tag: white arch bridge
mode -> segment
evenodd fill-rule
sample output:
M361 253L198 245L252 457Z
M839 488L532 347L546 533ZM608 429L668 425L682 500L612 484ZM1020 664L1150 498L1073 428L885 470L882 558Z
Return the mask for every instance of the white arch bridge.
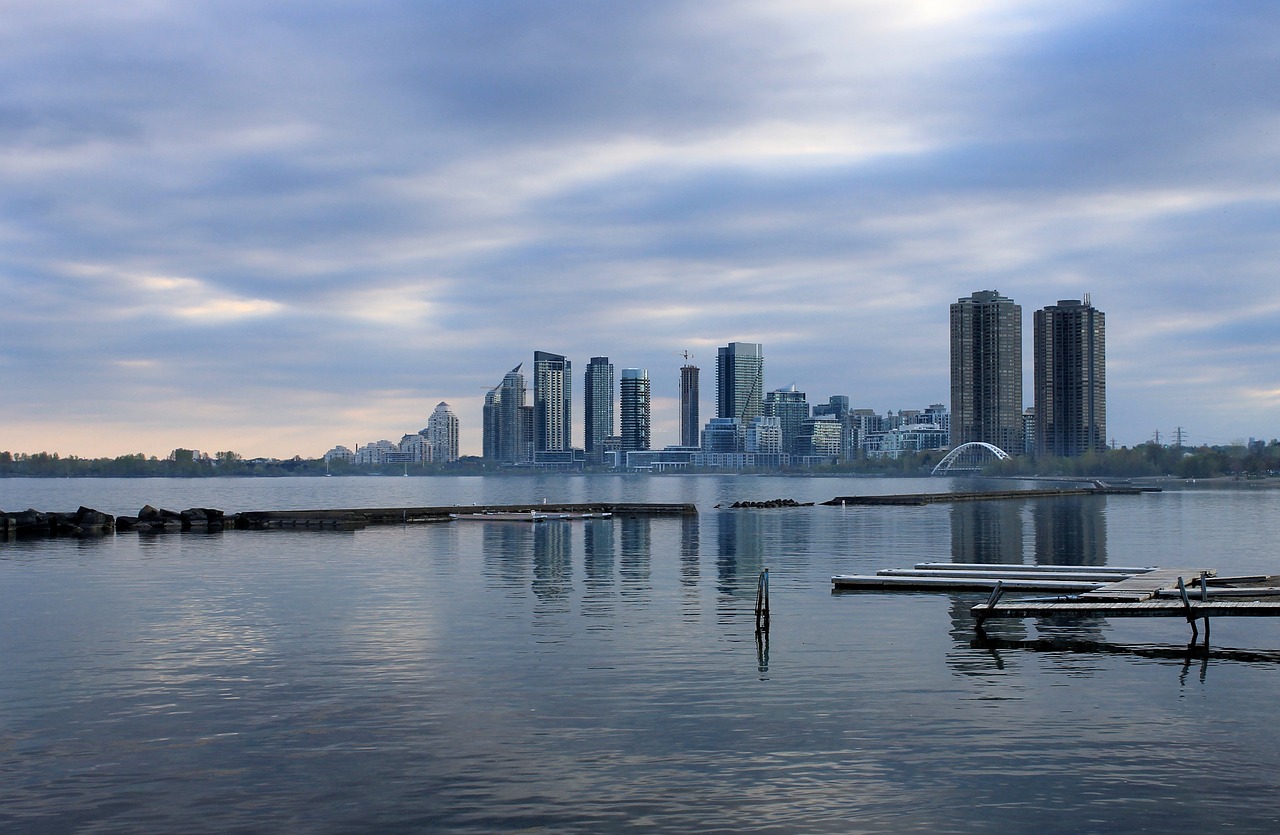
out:
M995 460L1008 460L1012 457L1007 452L992 444L984 442L969 442L952 449L933 469L930 475L944 475L956 472L979 472L988 464Z

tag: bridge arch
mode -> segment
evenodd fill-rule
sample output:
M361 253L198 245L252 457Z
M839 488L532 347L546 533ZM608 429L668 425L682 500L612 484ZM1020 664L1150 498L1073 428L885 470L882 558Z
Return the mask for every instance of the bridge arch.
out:
M930 475L943 475L955 472L978 472L992 460L1009 460L1012 456L995 445L984 442L969 442L952 449L933 469Z

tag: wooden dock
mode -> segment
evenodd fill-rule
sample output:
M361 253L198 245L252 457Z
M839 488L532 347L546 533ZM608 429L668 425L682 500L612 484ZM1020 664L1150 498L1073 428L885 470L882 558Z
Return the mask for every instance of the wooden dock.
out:
M881 569L873 575L837 575L832 577L833 589L841 591L871 590L876 591L900 590L905 591L990 591L1002 584L1004 589L1022 591L1091 592L1135 578L1156 570L1150 567L1049 566L936 563L919 563L912 569Z
M994 565L937 563L920 563L913 569L882 569L874 575L837 575L832 578L833 590L974 591L991 590L988 600L971 608L979 634L989 618L1072 617L1183 617L1190 623L1194 642L1198 634L1197 621L1204 621L1207 645L1210 617L1280 617L1280 578L1260 576L1219 578L1215 569L1201 568ZM1034 591L1055 592L1056 596L1003 600L1006 591Z

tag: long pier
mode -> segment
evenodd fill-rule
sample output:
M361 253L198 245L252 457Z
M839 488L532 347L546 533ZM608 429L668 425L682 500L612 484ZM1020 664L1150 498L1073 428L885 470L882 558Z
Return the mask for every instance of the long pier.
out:
M695 504L630 503L540 503L538 504L442 506L311 510L252 511L236 513L232 518L237 529L248 529L288 527L359 527L370 525L440 523L451 521L458 516L537 513L608 514L613 517L678 516L698 515Z
M509 505L484 505L244 511L229 515L212 508L192 508L178 512L146 506L135 516L114 516L84 507L67 513L30 510L14 513L0 512L0 540L21 537L59 536L74 537L100 536L120 531L215 531L227 529L307 528L322 529L354 529L374 525L395 525L451 522L458 517L475 515L512 516L522 514L566 514L570 516L605 516L627 518L663 516L697 516L698 510L693 503L548 503Z

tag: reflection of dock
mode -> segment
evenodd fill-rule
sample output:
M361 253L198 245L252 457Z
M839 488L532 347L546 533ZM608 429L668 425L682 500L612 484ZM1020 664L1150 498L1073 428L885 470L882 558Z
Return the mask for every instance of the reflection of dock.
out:
M831 579L835 590L977 591L991 588L989 600L971 608L979 633L988 618L1020 619L1058 616L1077 617L1184 617L1191 626L1194 641L1198 631L1196 621L1203 619L1208 642L1210 617L1280 617L1280 576L1216 577L1216 570L1199 568L1132 568L1081 566L1011 566L947 563L925 563L908 570L884 569L873 575L837 575ZM1009 591L1057 591L1059 596L1001 600L1003 593Z

